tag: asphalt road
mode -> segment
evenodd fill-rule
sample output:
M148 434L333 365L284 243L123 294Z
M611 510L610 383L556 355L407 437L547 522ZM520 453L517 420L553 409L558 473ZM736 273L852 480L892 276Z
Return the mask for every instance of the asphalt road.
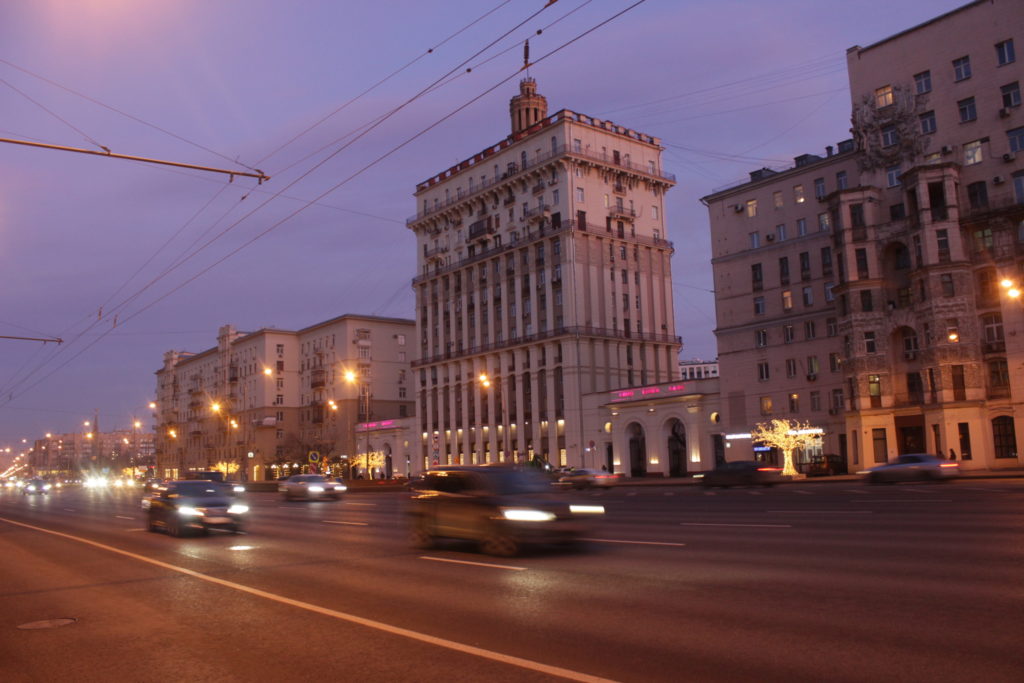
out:
M252 509L249 533L178 539L146 532L137 492L68 489L43 498L0 491L0 681L263 681L267 680L450 681L612 680L631 681L1021 681L1024 664L1024 479L872 487L856 482L705 491L697 487L622 487L605 492L559 493L605 504L607 518L583 550L535 549L513 559L492 559L461 543L421 552L407 546L400 493L353 493L341 502L286 503L269 493L245 494ZM26 624L64 618L78 620L68 626L23 629Z

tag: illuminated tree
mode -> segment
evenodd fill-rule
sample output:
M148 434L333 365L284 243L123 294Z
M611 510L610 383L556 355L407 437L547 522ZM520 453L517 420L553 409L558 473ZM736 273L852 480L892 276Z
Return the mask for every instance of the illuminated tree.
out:
M797 476L798 474L793 462L793 451L798 448L806 448L814 444L823 432L821 428L812 427L809 423L784 419L774 419L767 423L759 423L751 433L751 440L783 451L784 461L783 476Z

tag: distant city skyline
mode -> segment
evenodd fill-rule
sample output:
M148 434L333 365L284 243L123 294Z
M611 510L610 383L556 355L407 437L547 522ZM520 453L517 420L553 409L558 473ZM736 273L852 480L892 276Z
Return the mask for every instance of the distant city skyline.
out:
M844 51L853 44L867 45L966 3L952 0L864 1L842 4L811 2L644 2L587 35L570 41L633 5L629 2L561 0L525 22L541 3L448 2L440 9L409 1L363 6L316 1L295 8L277 1L146 3L41 1L0 7L0 101L6 114L0 136L225 168L259 167L272 177L268 183L177 169L0 143L0 336L63 337L65 345L4 340L0 366L0 448L78 428L98 412L101 430L126 429L136 417L148 418L162 356L167 349L200 351L215 345L218 326L286 329L348 313L413 318L414 238L405 227L415 185L437 171L438 160L460 161L507 134L508 99L516 92L524 38L531 39L531 74L555 111L566 108L604 118L663 139L665 169L677 175L679 185L667 194L668 237L677 247L673 263L677 330L685 343L680 359L716 357L708 217L698 199L762 166L779 167L849 137L849 100ZM356 141L347 136L438 81L438 86ZM167 278L153 282L161 272L221 232L225 233ZM301 137L295 137L347 102L350 106ZM365 96L357 96L390 74L395 75ZM492 48L472 55L522 22Z

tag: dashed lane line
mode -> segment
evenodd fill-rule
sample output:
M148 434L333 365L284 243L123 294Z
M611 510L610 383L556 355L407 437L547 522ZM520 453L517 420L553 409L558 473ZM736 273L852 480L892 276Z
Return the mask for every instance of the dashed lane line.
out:
M115 517L119 519L132 520L134 521L136 519L133 517L126 516L120 515L115 515Z
M527 567L521 567L488 563L475 562L473 561L459 560L429 556L420 556L419 559L431 561L466 565L514 571L526 571Z
M320 520L324 523L329 524L343 525L360 526L368 526L368 523L362 522L337 521L335 520Z
M618 540L613 539L583 538L579 540L590 542L619 544L640 545L665 546L682 547L687 545L683 543L644 541Z
M685 522L679 524L683 526L727 527L742 527L765 528L792 528L792 525L788 524L767 524L745 523L705 523Z
M478 647L442 638L316 605L192 570L84 538L0 517L0 521L13 525L85 544L197 579L286 605L301 609L397 636L458 652L548 675L586 683L612 683L608 679Z

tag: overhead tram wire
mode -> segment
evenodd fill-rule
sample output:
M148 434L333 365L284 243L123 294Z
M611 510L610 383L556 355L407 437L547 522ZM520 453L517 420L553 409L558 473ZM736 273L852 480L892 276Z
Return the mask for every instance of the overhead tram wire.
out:
M252 171L257 171L254 167L246 164L236 158L232 158L203 145L190 140L182 136L130 114L48 78L17 65L6 59L0 57L0 62L10 67L88 101L99 106L107 109L138 123L151 128L180 141L226 160L244 167Z
M412 66L445 44L512 1L504 0L493 8L448 36L425 52L389 74L350 99L261 158L256 163L261 164L308 133L391 79Z
M120 310L143 293L158 281L210 246L214 242L252 215L264 207L284 192L299 182L356 141L409 104L413 102L427 92L438 82L454 72L504 38L530 21L556 2L558 0L550 0L542 8L532 13L528 17L462 62L432 84L376 120L373 124L348 143L335 151L277 192L247 214L228 227L192 253L181 258L174 264L144 286L134 294L123 301L112 311L108 312L107 317L113 316L116 320ZM71 344L61 347L54 355L58 355L67 349L84 334L90 330L103 320L102 308L99 319L71 340ZM208 268L168 292L173 293L192 280L209 270ZM14 389L29 378L25 377L15 383ZM322 147L318 152L334 144L336 140ZM311 204L307 203L297 211L301 212ZM10 393L11 389L4 388L2 393ZM73 356L70 360L79 357L81 351ZM223 258L214 262L214 266L222 262ZM239 250L233 250L225 258L232 255ZM70 361L66 361L58 367L63 367ZM50 371L44 378L54 374ZM244 243L243 247L251 243L251 241ZM167 296L159 297L158 302ZM288 215L286 220L296 213ZM91 344L85 348L89 348L94 344ZM266 233L261 233L257 238ZM102 339L104 335L96 339ZM49 363L49 359L43 363ZM33 373L40 369L36 368ZM147 306L141 310L146 310Z
M175 287L129 315L122 321L126 323L189 284L300 213L317 201L330 194L401 149L514 78L521 73L523 69L518 70L472 98L425 128L400 143L322 193L313 200L273 224ZM542 62L647 1L638 0L632 4L583 32L533 61L531 65ZM28 386L19 390L18 395L25 393L41 383L76 359L110 333L109 329L73 355ZM0 407L13 400L13 390L4 400Z
M107 147L103 145L82 130L75 126L65 119L6 80L0 77L0 82L20 95L80 135L87 141L106 152L111 151Z

